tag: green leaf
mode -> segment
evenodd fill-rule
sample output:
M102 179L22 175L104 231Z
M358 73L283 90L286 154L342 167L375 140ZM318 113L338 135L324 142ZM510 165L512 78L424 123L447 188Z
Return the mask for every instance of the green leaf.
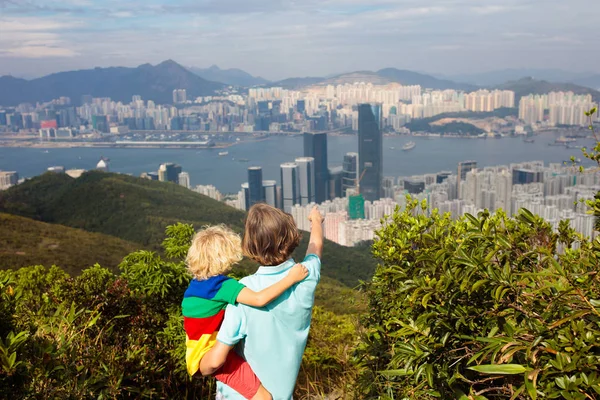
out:
M490 364L486 365L481 365L467 368L478 372L486 374L501 375L506 375L523 374L528 369L519 364Z
M379 371L379 374L390 377L397 376L409 376L415 374L411 371L409 371L405 369L397 369L395 370L389 370Z
M529 372L524 373L524 378L525 386L529 395L529 396L532 400L536 400L537 398L537 391L536 389L534 380L530 380L529 377ZM536 371L535 376L537 376L537 372ZM535 370L538 371L540 370Z

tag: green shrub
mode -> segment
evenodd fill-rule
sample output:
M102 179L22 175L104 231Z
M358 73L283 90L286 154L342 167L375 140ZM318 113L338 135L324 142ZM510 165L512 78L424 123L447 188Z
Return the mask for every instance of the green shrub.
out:
M523 209L514 219L500 211L494 215L482 211L477 217L468 215L455 222L434 212L430 218L417 212L419 203L411 202L405 211L396 210L392 218L379 232L372 253L382 261L371 283L367 284L370 312L363 320L366 332L357 354L362 371L358 385L360 398L479 398L531 398L600 399L600 284L598 275L600 258L600 239L589 241L569 228L566 222L560 224L559 233L554 233L547 222Z

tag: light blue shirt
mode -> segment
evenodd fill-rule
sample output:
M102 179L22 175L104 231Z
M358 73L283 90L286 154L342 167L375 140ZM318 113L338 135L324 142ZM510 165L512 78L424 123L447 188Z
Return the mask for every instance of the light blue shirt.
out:
M272 395L274 400L288 400L292 397L308 336L311 319L315 290L320 278L321 260L314 254L309 254L302 263L308 268L309 274L306 279L293 286L272 302L263 308L255 308L241 304L227 306L224 320L217 337L219 341L227 345L239 345L235 348L247 361L264 386ZM295 262L291 259L278 266L270 267L261 266L255 274L244 278L240 281L253 291L259 291L283 279ZM232 400L244 399L240 394L221 382L217 382L217 398Z

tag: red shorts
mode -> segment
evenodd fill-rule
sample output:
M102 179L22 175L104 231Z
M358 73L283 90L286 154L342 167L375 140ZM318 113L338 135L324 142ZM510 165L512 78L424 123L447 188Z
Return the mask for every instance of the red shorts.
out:
M252 370L249 364L233 350L230 351L224 364L214 375L216 379L230 387L246 398L251 399L257 392L261 384L259 380Z

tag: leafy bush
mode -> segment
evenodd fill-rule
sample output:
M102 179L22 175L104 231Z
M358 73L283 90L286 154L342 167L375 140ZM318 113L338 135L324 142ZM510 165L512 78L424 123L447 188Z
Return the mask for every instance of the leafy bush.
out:
M537 398L600 399L600 283L598 277L600 254L600 238L591 242L573 231L566 222L560 224L559 233L554 233L547 222L523 209L513 220L500 211L494 215L482 211L477 217L468 215L455 222L434 212L430 218L417 212L419 203L412 201L405 211L396 210L392 218L379 232L373 247L373 254L382 260L372 281L367 285L370 313L364 319L366 334L357 354L363 369L359 383L360 397L401 398Z

